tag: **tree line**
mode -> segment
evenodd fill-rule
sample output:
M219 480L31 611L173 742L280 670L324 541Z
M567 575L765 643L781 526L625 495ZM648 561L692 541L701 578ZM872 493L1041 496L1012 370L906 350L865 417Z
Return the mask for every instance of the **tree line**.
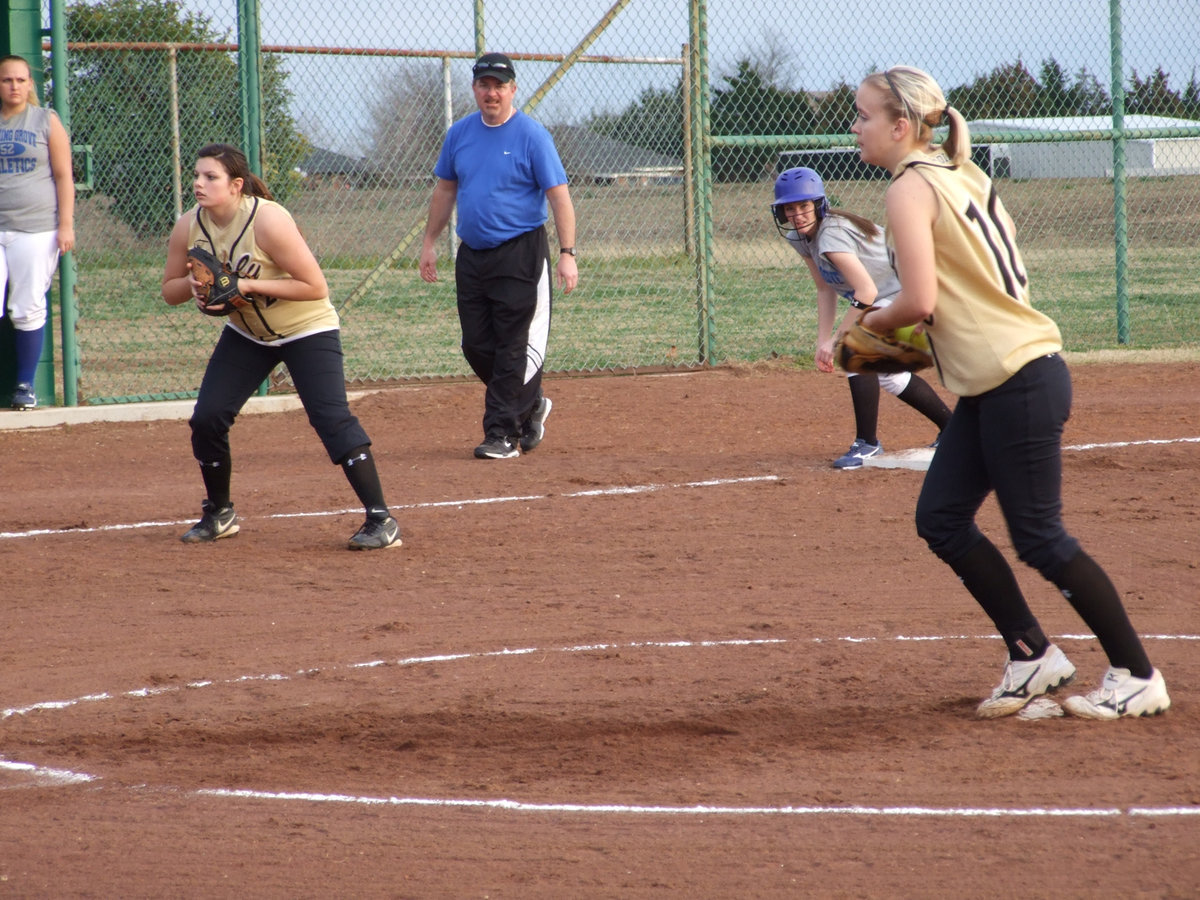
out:
M827 91L793 90L777 86L768 69L751 59L742 59L711 93L711 121L714 135L848 135L855 116L854 87L842 81ZM949 102L969 119L1072 117L1112 115L1112 99L1098 80L1085 66L1071 77L1055 59L1044 60L1036 77L1020 59L946 91ZM622 112L592 117L587 126L598 133L655 152L678 158L683 157L683 81L671 88L646 90ZM1125 114L1148 114L1200 120L1200 83L1195 72L1182 92L1170 88L1168 75L1160 67L1144 79L1134 70L1125 94ZM756 181L773 174L778 147L714 147L712 176L719 181Z
M69 55L68 72L72 143L91 146L95 192L111 200L110 211L140 237L166 235L174 221L172 133L170 65L166 51L77 49ZM191 206L192 153L211 142L241 143L241 118L236 57L228 52L180 51L175 60L184 208ZM71 43L142 42L196 44L236 42L236 36L218 31L207 17L188 11L177 0L80 0L66 7L66 29ZM261 69L265 154L264 175L274 194L282 200L296 187L295 165L310 150L289 110L291 98L280 57L264 56Z
M200 45L236 42L236 36L215 29L210 19L186 9L179 0L75 0L66 7L68 36L75 45L67 65L73 143L91 145L96 193L108 199L112 213L141 237L165 235L174 221L173 180L170 61L166 51L77 47L82 44L134 41ZM781 87L781 50L769 48L743 57L712 91L712 128L716 135L846 135L854 119L854 88L843 81L822 92ZM394 83L378 85L366 136L371 183L385 186L429 177L442 137L440 66L413 62L399 66ZM1070 77L1054 59L1043 62L1036 77L1020 59L948 91L950 101L969 119L1111 114L1111 98L1086 67ZM185 205L190 203L191 152L212 141L241 142L237 63L232 53L186 50L175 55ZM301 184L295 167L312 149L291 113L292 94L280 56L267 54L261 61L264 141L263 174L277 197L284 201ZM619 113L591 115L582 124L601 135L677 159L683 158L683 83L668 89L649 88ZM1182 92L1171 89L1168 75L1159 68L1146 78L1132 73L1125 102L1126 111L1200 120L1200 85L1195 74ZM713 157L714 178L721 181L755 181L773 175L778 147L715 147ZM468 97L459 95L456 116L473 108Z

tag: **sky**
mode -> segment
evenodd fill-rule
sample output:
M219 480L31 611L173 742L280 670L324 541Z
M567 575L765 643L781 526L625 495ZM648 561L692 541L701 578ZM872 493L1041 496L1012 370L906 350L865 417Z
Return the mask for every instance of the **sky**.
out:
M1036 76L1043 60L1054 58L1071 77L1085 66L1107 91L1112 87L1109 37L1111 0L798 0L707 0L711 79L718 87L740 59L775 49L781 54L783 87L824 91L842 81L853 85L870 70L902 63L923 67L949 89L1020 58ZM474 45L474 7L471 0L345 0L333 4L304 0L261 0L262 43L393 49L469 51ZM381 81L403 75L403 65L395 59L354 59L296 55L287 57L295 111L302 130L316 132L331 149L353 150L371 121L370 99ZM1194 73L1200 79L1200 2L1196 0L1120 0L1124 71L1146 76L1161 65L1174 89L1182 90ZM564 54L571 51L611 9L615 0L489 0L483 15L487 47L517 53ZM633 65L582 65L556 85L537 112L542 121L575 121L595 112L622 110L647 87L666 88L678 80L678 67L646 63ZM688 37L688 0L630 0L586 54L677 60ZM235 29L236 4L229 0L186 0L186 5L211 17L215 25ZM518 63L519 103L551 73L554 63ZM469 62L457 61L451 66L453 88L468 93Z

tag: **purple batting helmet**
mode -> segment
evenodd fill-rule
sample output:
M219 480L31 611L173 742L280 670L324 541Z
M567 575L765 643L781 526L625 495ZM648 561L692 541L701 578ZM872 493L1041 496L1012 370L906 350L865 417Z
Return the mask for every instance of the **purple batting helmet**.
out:
M777 225L783 226L789 223L782 209L786 204L812 200L815 204L818 219L822 219L828 214L829 206L821 177L813 169L805 167L797 167L785 170L777 177L774 187L775 198L772 209Z

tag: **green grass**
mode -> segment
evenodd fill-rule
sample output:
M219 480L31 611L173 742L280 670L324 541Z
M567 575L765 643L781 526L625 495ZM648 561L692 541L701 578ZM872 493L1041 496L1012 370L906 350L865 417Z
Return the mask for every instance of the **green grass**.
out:
M1107 182L1002 182L1001 193L1018 222L1035 304L1059 323L1067 350L1077 353L1200 348L1200 293L1194 274L1199 236L1179 206L1200 184L1200 179L1160 179L1132 183L1130 236L1169 234L1171 241L1131 239L1128 344L1118 342L1110 186ZM700 340L696 267L685 254L677 189L583 188L574 193L580 220L580 287L568 297L557 293L547 368L553 371L597 371L698 364ZM395 266L376 274L374 268L423 215L421 194L406 191L393 205L375 194L355 205L355 192L342 192L335 198L311 198L292 206L321 259L342 318L347 378L360 383L427 377L468 377L469 371L461 356L451 263L442 251L440 283L425 284L415 270L416 246L408 246ZM196 390L220 323L199 315L190 305L168 308L158 295L166 240L142 242L118 233L109 243L96 237L115 225L84 205L79 232L89 236L77 252L81 394L82 401L186 395ZM748 362L782 355L807 364L814 351L816 323L814 292L807 270L776 233L767 211L768 185L719 185L713 202L715 262L709 280L713 362ZM878 216L879 184L832 185L841 204Z

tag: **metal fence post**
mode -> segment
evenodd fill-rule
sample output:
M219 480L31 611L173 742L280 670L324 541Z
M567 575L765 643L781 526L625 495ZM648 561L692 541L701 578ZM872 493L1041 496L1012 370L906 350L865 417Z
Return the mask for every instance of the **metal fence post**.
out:
M1110 27L1113 119L1113 173L1117 338L1119 343L1127 344L1130 338L1128 280L1128 232L1126 183L1125 104L1121 15L1121 0L1110 0Z
M62 373L63 403L67 406L78 406L79 356L76 334L78 318L78 305L76 295L77 272L74 252L69 252L62 255L59 266L60 320L62 347ZM63 0L51 0L51 27L52 103L69 135L71 128L71 118L68 92L67 43L65 12Z
M715 348L711 280L713 260L712 253L713 223L711 165L711 145L712 133L710 117L708 49L707 40L707 8L705 0L692 0L689 13L691 58L689 69L691 76L694 201L696 224L698 345L699 363L709 364L713 361Z

